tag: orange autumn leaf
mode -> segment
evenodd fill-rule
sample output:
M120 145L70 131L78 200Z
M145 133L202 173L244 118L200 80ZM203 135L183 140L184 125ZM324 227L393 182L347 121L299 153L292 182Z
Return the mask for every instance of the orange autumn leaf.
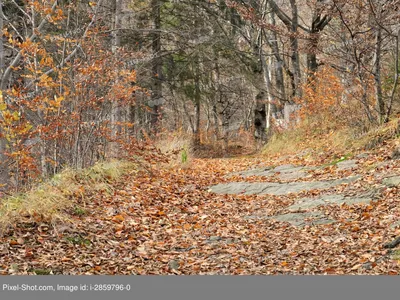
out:
M113 217L112 220L113 221L117 223L120 223L124 221L125 220L124 216L120 215L117 215Z

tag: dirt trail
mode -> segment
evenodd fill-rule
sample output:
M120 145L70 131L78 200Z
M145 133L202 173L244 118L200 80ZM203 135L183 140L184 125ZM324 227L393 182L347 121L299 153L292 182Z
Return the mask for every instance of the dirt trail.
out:
M399 234L397 223L400 215L400 199L396 182L400 169L396 162L379 162L375 156L364 155L340 164L311 165L291 159L276 161L256 157L221 159L195 159L183 167L158 167L152 175L144 170L133 176L123 178L115 184L113 193L87 194L74 200L84 213L70 212L73 223L52 225L42 222L28 222L19 224L2 239L0 247L0 269L2 274L246 274L397 274L400 270L394 250L390 256L383 245Z

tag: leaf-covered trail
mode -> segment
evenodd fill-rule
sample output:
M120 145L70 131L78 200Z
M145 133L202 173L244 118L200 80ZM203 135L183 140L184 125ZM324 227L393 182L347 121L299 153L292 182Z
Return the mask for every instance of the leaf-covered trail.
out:
M284 161L272 161L254 157L222 159L195 159L186 167L159 167L151 174L144 170L127 175L116 183L111 196L106 192L94 195L83 194L81 199L74 199L85 213L70 212L73 223L52 226L48 224L19 224L15 230L3 238L0 250L0 266L2 274L142 274L396 274L400 272L400 267L396 260L387 256L388 250L382 246L400 233L396 228L391 226L400 216L399 193L396 187L380 189L380 200L370 204L342 205L329 205L324 207L324 214L340 221L333 224L299 227L269 219L246 219L245 216L257 214L273 215L282 212L298 198L333 191L356 195L369 189L382 180L374 173L397 172L400 165L395 161L382 167L374 165L380 159L377 154L359 160L362 167L355 171L337 171L333 165L310 173L311 177L300 179L311 181L325 179L340 178L357 173L363 175L363 179L323 191L315 190L286 195L218 195L208 191L211 185L234 180L225 176L229 173L254 167L290 163L312 164L298 156L287 157ZM254 176L240 180L253 181L262 181L267 179ZM325 163L322 157L318 163ZM278 178L267 178L272 181Z

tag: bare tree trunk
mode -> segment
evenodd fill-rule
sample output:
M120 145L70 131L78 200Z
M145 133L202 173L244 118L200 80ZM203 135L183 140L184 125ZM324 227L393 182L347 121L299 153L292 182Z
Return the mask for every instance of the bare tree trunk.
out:
M275 81L276 87L278 91L278 96L281 102L285 100L286 100L285 81L283 75L283 60L280 55L279 51L278 38L276 31L272 31L270 44L271 42L271 47L273 54L275 57ZM274 27L276 25L275 18L275 13L271 10L270 17L271 23ZM279 111L283 111L283 104L282 107Z
M215 79L214 79L217 85L216 95L215 95L213 103L213 111L215 131L215 135L216 141L218 141L220 137L219 124L218 114L217 103L217 98L222 104L222 97L221 82L219 66L218 61L218 57L216 57L215 70Z
M152 17L154 25L152 36L152 50L154 58L152 67L153 77L153 83L151 101L152 99L152 110L151 123L152 129L154 133L158 132L160 119L161 115L160 111L162 103L162 84L161 80L162 76L162 69L161 46L161 36L160 32L161 26L161 1L157 0L151 0L152 10Z
M111 99L111 110L110 114L111 130L111 136L110 151L111 151L110 155L113 156L117 153L116 145L115 141L120 130L120 126L116 124L120 121L120 110L119 106L118 99ZM112 38L113 36L112 45L112 49L111 49L115 59L117 58L118 54L118 50L121 45L120 33L121 23L121 10L122 0L115 0L113 9L114 11L114 20ZM116 85L118 82L118 73L115 81Z
M194 65L196 69L195 74L195 83L194 81L195 87L194 95L195 105L195 126L194 139L193 141L195 146L196 146L200 145L201 139L200 141L201 133L200 127L201 113L201 104L200 83L200 70L199 61L198 57L196 57Z
M280 101L279 106L277 109L278 117L283 117L283 103L286 99L286 95L284 78L283 71L284 62L280 54L279 46L278 41L278 36L276 31L271 31L270 38L268 42L272 50L272 54L275 58L274 68L275 70L275 83L278 93L277 97L278 97ZM275 13L272 9L269 15L271 25L276 26Z
M307 57L307 67L308 75L307 79L309 83L310 83L314 86L315 79L315 75L318 69L317 55L319 39L320 32L330 23L331 17L327 15L321 17L320 7L316 4L315 10L313 14L311 28L309 35L310 37L308 50Z
M262 47L260 47L260 59L262 64L264 83L266 89L267 103L266 123L265 127L268 131L270 127L270 121L271 115L276 113L276 107L273 103L272 92L271 75L271 71L266 61L265 55L263 51Z
M223 149L226 151L228 151L229 143L229 121L228 110L226 109L225 108L222 115L223 119L222 125L223 127L223 142L224 140Z
M391 115L392 106L397 88L399 80L399 72L400 68L399 63L399 58L400 60L399 54L400 30L399 28L395 37L395 52L394 56L395 60L395 66L394 83L393 83L391 92L388 105L387 104L387 109L385 118L385 122L389 122L390 113Z
M0 190L3 190L3 185L7 185L10 179L9 176L9 171L7 157L5 154L6 148L6 138L0 138ZM3 5L3 0L0 0L0 73L2 78L5 68L4 46L3 41L3 28L4 24ZM3 97L2 90L0 90L0 103L4 101ZM2 133L0 129L0 134Z
M382 36L382 29L377 25L375 40L374 66L373 71L375 91L375 96L379 118L379 123L383 123L385 119L386 111L385 105L382 93L381 74L381 58Z
M300 86L301 79L300 66L298 46L298 36L297 38L298 30L298 12L296 0L290 0L291 9L292 13L291 32L290 40L291 48L291 60L293 69L294 81L294 91L292 91L293 96L297 97L301 97L302 94Z
M263 141L267 140L266 139L266 111L265 98L265 94L264 92L260 92L256 97L256 106L254 112L254 117L255 135L256 139Z

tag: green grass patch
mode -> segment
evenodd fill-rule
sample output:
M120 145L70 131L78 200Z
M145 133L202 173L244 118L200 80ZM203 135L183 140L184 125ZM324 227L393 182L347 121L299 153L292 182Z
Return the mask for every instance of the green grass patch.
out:
M351 154L347 154L327 164L323 165L324 167L327 166L332 166L337 164L338 163L348 160L352 155Z
M91 241L82 237L78 235L74 236L66 237L65 239L69 242L75 245L82 245L89 246L91 245Z
M87 214L87 211L84 209L78 206L75 206L73 211L75 215L79 216L83 216Z
M37 275L51 275L51 270L47 269L34 269L31 271Z

